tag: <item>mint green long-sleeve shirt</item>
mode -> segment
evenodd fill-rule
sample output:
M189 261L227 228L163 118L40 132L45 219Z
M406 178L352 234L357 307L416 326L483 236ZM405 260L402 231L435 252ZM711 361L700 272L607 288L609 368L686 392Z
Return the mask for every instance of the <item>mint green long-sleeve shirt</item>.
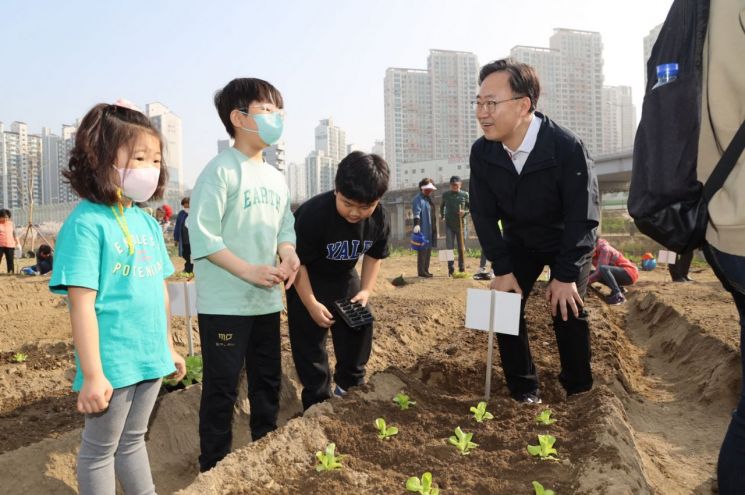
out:
M199 313L208 314L252 316L277 312L283 309L280 284L270 288L259 287L244 281L211 262L207 257L226 248L246 262L253 264L276 265L278 244L287 242L295 245L294 219L290 207L289 191L281 173L267 163L250 159L232 146L222 152L209 162L198 178L190 199L190 212L187 222L190 235L192 257L195 261L195 278L197 286L197 309Z

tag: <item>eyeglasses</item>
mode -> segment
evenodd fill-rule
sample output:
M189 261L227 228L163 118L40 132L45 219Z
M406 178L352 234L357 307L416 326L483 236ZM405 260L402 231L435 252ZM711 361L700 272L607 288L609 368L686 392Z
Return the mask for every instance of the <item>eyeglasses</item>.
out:
M486 109L487 113L492 114L496 109L497 105L502 103L521 99L527 97L525 94L521 96L516 96L508 99L500 100L486 100L482 102L476 101L472 101L472 106L475 112L479 112L482 107Z
M284 119L287 113L283 109L279 109L273 106L266 104L260 104L256 105L250 105L247 107L238 108L239 111L245 113L250 113L247 109L254 108L259 108L261 111L257 113L275 113L279 114L280 118Z

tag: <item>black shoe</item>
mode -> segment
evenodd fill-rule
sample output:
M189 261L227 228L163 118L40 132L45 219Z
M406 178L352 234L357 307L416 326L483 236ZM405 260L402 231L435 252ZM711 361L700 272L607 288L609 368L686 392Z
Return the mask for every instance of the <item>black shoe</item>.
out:
M428 272L423 275L422 276L426 278L431 278L435 276L431 273Z
M530 405L533 404L541 404L542 401L537 391L532 393L525 393L515 397L515 400L521 403Z

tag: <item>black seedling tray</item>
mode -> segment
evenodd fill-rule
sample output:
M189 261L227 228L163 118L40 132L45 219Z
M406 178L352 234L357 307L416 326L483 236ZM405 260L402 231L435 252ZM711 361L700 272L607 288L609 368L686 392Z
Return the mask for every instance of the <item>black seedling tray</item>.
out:
M350 328L356 328L371 324L374 320L374 317L368 309L357 302L353 303L348 299L341 299L334 302L334 306L336 311Z

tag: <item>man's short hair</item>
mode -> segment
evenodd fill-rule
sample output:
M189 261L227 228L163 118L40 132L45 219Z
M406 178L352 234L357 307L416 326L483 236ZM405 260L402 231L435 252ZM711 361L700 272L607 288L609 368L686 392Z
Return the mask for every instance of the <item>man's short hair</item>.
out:
M515 96L526 96L530 98L531 103L530 112L535 111L540 94L540 84L538 76L534 68L527 64L518 62L511 58L507 58L488 63L481 68L479 75L479 85L490 75L495 72L504 71L508 73L509 77L510 86Z
M462 182L460 177L456 175L454 175L449 179L449 183L452 184L460 183Z
M381 198L388 189L390 170L384 159L375 154L370 154L359 151L354 151L345 157L338 165L335 180L335 190L348 199L364 204L370 204Z
M281 93L272 85L268 82L257 78L236 78L231 81L222 89L217 91L214 96L214 103L220 118L226 130L231 137L235 137L235 129L230 120L230 115L233 110L240 109L246 109L252 102L270 102L280 109L284 108Z

